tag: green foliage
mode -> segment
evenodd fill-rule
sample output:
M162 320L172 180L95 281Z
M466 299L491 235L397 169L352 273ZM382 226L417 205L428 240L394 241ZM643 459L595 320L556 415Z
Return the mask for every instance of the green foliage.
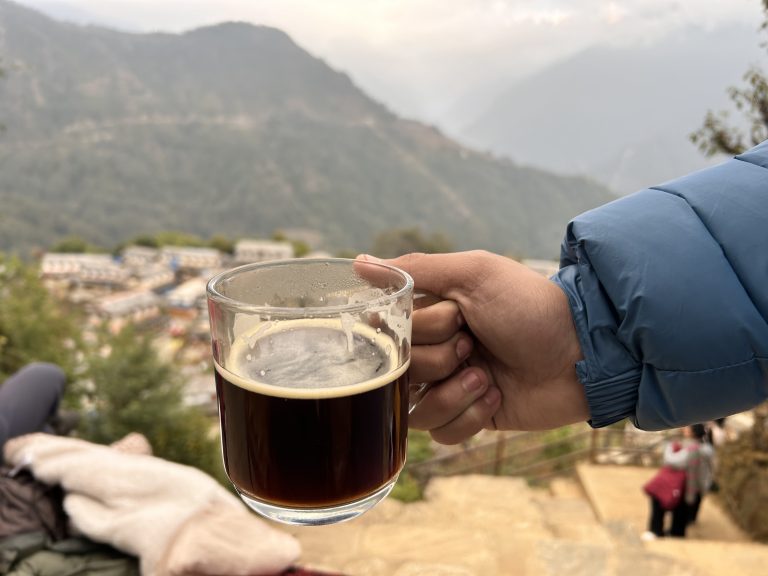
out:
M135 236L130 240L117 245L114 251L118 252L127 245L133 245L158 249L167 246L209 247L228 254L233 254L235 247L235 240L220 234L213 235L210 239L204 240L196 235L178 231L161 231L154 234L142 234Z
M421 500L423 497L423 488L416 478L405 469L401 474L391 493L390 494L393 498L406 503Z
M10 375L30 362L39 361L52 362L62 367L70 379L74 378L77 353L80 347L77 325L78 314L76 310L70 310L54 299L40 281L37 267L25 264L18 259L0 254L0 380Z
M156 242L158 247L167 246L178 246L201 247L205 247L207 243L198 236L194 234L178 231L163 231L157 233L155 236Z
M548 431L544 435L542 441L544 445L543 457L547 459L551 458L555 458L569 454L573 452L579 448L571 438L573 429L569 426L565 426Z
M50 250L50 252L59 253L95 253L104 252L104 250L96 246L90 244L81 238L76 236L70 236L56 243Z
M152 235L145 234L137 236L128 242L129 245L133 245L150 248L159 248L160 246L158 241L156 237Z
M301 240L292 240L291 243L293 245L294 255L296 257L303 257L310 253L311 249L309 245L305 242Z
M389 230L378 234L374 240L371 250L371 254L383 258L392 258L413 252L436 253L442 253L451 252L454 248L450 240L441 233L433 233L427 237L419 228L406 228Z
M743 76L745 87L728 87L728 94L737 111L748 124L746 134L740 129L730 124L730 115L728 111L713 112L708 111L700 129L690 135L690 139L707 156L713 156L717 154L735 155L768 139L768 78L763 70L753 65ZM764 20L760 29L768 32L768 0L763 0ZM768 48L768 42L764 45Z
M275 231L272 236L272 240L279 242L290 242L292 245L295 257L302 257L311 252L311 247L303 240L292 239L288 237L281 231Z
M133 431L145 434L157 456L197 467L225 482L216 435L216 423L196 409L183 405L181 385L172 366L160 360L153 347L151 336L128 328L115 335L102 331L90 347L80 340L82 314L55 299L40 281L38 269L16 258L0 255L0 381L31 362L40 361L55 363L63 368L68 377L65 404L85 411L80 431L85 438L98 443L110 443Z
M223 253L230 254L234 254L235 248L235 241L231 239L221 235L215 235L208 241L208 246L214 249L218 250Z
M431 458L434 452L431 437L428 432L417 430L410 430L408 440L408 450L407 463L414 464L425 461Z
M719 494L736 523L752 537L760 541L768 543L768 405L764 404L753 412L755 420L752 430L744 433L735 441L719 448L718 457L717 481L720 489Z
M408 449L406 465L399 478L391 494L393 498L397 499L404 502L412 502L422 499L423 495L423 486L409 471L409 465L414 464L428 460L433 456L433 450L431 437L427 432L416 430L410 430L408 438Z
M90 408L81 427L81 434L91 441L104 444L113 442L132 432L139 432L146 436L153 448L155 455L173 461L194 466L224 481L214 423L195 408L184 406L182 402L182 388L173 366L160 360L153 347L152 338L128 326L117 334L101 331L97 345L88 359L88 373L89 385L84 394L85 405Z

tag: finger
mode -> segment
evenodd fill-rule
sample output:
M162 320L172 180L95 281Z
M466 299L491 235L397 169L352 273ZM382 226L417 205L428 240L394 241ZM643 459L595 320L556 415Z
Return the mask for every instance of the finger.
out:
M435 441L442 444L457 444L473 436L483 429L488 428L494 429L493 418L498 410L501 403L501 394L498 388L490 386L482 397L477 400L456 418L444 426L430 430L430 434Z
M449 300L444 300L413 312L413 331L412 340L415 345L428 344L438 344L447 340L454 336L464 323L463 318L456 303Z
M442 298L455 300L471 287L477 285L488 271L489 261L494 256L482 251L444 254L430 254L414 253L383 261L405 271L413 277L416 288L431 292Z
M411 351L410 378L412 382L433 382L442 380L454 372L462 362L468 358L473 348L473 339L463 332L458 332L450 339L440 344L412 346Z
M434 383L419 404L414 408L409 418L409 426L419 429L429 430L441 428L456 419L475 402L484 395L488 388L489 381L483 370L476 367L468 367L440 382Z
M363 255L359 255L352 264L355 274L372 286L384 289L394 286L402 286L405 281L401 270L397 270L385 261Z

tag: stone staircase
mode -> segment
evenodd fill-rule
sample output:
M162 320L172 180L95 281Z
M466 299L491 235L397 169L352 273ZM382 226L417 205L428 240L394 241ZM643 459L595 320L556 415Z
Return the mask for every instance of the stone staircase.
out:
M754 576L768 573L768 546L748 542L713 502L705 499L697 532L685 541L667 539L644 543L639 536L645 525L648 502L639 489L652 469L583 465L578 468L579 481L555 480L548 489L531 488L520 478L475 475L435 478L429 484L424 501L408 504L389 499L359 519L344 524L314 528L297 528L290 530L303 545L302 565L350 576L641 576L652 575L689 576ZM703 539L716 534L717 540Z

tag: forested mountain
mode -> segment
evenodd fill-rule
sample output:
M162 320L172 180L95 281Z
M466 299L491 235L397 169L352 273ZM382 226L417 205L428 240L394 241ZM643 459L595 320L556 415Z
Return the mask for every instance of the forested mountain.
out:
M307 53L279 30L240 23L228 23L179 34L134 34L58 22L13 3L0 0L0 64L6 75L0 82L0 121L6 127L0 135L0 250L24 253L74 234L106 248L134 235L172 229L202 235L267 236L279 228L306 228L323 234L326 249L366 250L377 231L415 226L447 235L458 248L480 247L527 256L555 258L568 218L613 198L608 189L586 179L557 176L465 149L428 126L400 119L356 88L348 77Z

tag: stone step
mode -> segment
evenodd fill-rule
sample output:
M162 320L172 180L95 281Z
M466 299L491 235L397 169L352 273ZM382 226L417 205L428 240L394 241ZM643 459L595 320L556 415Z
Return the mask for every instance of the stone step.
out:
M432 524L462 525L471 528L482 528L491 525L508 532L546 532L541 509L535 501L534 496L537 491L529 487L524 480L518 478L475 475L434 478L427 487L424 500L405 507L400 518L400 522L428 522Z
M582 487L578 481L570 478L553 478L549 484L549 491L552 496L556 498L579 498L586 499L586 495Z
M571 541L566 539L538 540L526 565L526 574L533 576L558 576L562 575L577 576L709 576L709 573L703 571L685 560L651 552L640 547L631 547L627 548L613 544L603 544Z
M768 547L753 543L666 539L643 543L639 537L647 510L643 494L637 494L637 482L645 477L646 471L623 472L600 467L583 475L594 481L586 493L601 493L603 522L599 520L594 507L570 488L552 491L530 488L524 481L515 478L476 476L462 476L434 479L427 488L425 501L408 504L388 499L360 518L350 522L326 527L293 529L303 548L301 565L352 576L643 576L650 575L679 576L752 576L768 573ZM609 493L620 499L619 503L603 502ZM702 509L702 521L718 518Z
M582 498L551 498L541 499L538 503L541 510L544 526L557 538L579 543L586 543L606 546L612 543L610 534L606 529L597 519L590 504Z
M762 544L749 542L726 542L702 540L663 538L645 544L645 549L651 553L679 560L699 570L703 575L710 576L757 576L763 574L768 574L768 546Z

